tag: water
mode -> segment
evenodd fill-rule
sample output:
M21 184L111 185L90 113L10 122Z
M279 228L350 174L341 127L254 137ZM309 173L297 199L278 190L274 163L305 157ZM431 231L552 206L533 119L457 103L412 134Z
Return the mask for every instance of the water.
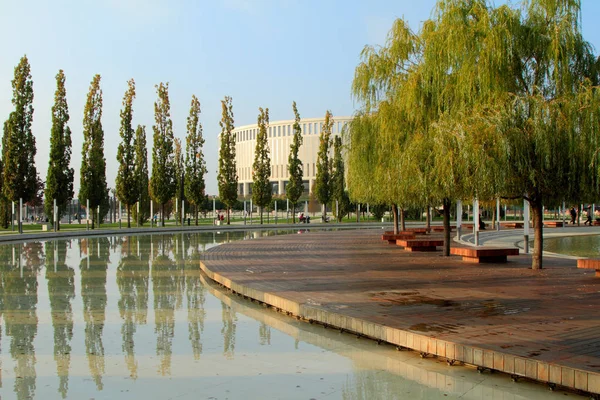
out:
M585 257L600 257L600 235L579 235L577 236L571 236L552 238L544 238L544 251L574 256Z
M228 294L209 283L199 270L198 261L203 251L222 242L251 238L275 232L238 232L73 239L0 246L0 316L3 328L0 332L0 399L85 399L406 399L469 398L536 399L578 397L569 393L551 393L541 385L529 383L513 384L505 374L477 374L473 368L448 366L441 360L419 358L415 352L398 352L392 347L302 322Z

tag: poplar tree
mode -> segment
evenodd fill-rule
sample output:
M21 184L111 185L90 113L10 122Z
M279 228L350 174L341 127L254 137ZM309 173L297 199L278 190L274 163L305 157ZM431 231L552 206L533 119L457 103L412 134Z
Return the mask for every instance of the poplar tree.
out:
M30 201L34 196L36 191L37 175L34 158L36 153L35 139L31 129L33 118L33 83L30 71L30 67L27 57L23 56L14 70L14 78L12 82L13 95L12 102L14 108L4 126L4 134L2 142L3 148L3 181L2 192L9 201L18 201L22 198L24 202ZM21 222L21 209L17 210L17 220Z
M106 161L104 155L104 134L101 121L102 113L102 91L100 87L101 76L97 73L92 80L84 109L83 128L84 139L82 149L82 159L80 173L80 182L79 199L82 204L86 204L86 200L89 200L90 209L89 212L92 217L92 228L93 230L96 222L99 224L97 209L100 207L100 219L104 216L109 209L108 189L106 181Z
M294 134L290 148L290 153L288 159L288 164L289 180L286 189L286 195L292 207L292 211L293 223L295 223L295 209L304 190L303 179L303 173L302 162L299 158L298 153L303 141L300 123L300 117L295 100L292 105L295 118L293 129Z
M235 159L236 147L235 135L232 132L234 128L234 117L232 109L232 101L231 97L227 96L221 101L222 105L222 118L219 124L221 128L219 158L218 184L220 201L226 205L227 209L227 224L230 225L230 211L237 200L237 191L238 179Z
M319 139L319 148L317 158L317 171L315 181L315 196L322 205L322 220L326 221L326 205L330 202L332 194L331 187L331 163L329 155L331 144L331 133L334 121L331 113L328 109L325 116L325 120L323 124Z
M152 198L161 205L161 223L164 227L164 218L165 204L175 195L176 189L176 177L174 151L174 137L170 112L170 104L168 94L168 84L161 83L156 86L158 97L158 101L154 103L155 115L155 125L153 125L153 147L152 176L150 180L150 190Z
M271 174L271 165L270 160L267 134L269 123L269 112L268 108L264 110L260 107L257 121L258 127L258 131L256 139L255 156L253 166L253 178L252 197L254 204L260 209L260 223L263 224L263 209L271 203L272 197L272 189L269 178Z
M185 200L184 185L185 173L184 152L181 141L178 137L174 139L175 149L174 153L175 163L175 182L176 188L175 193L176 199L174 200L178 203L176 215L176 220L181 222L181 215L182 211L181 206L181 201Z
M136 208L133 213L139 225L142 226L150 216L150 203L149 186L148 169L147 148L146 133L145 126L138 125L136 130L134 143L135 149L135 164L134 175L138 193L139 209L139 214Z
M60 219L74 195L73 183L74 179L74 170L70 166L71 154L72 152L71 131L68 124L70 118L66 96L65 81L65 76L63 70L60 70L56 76L57 88L55 94L55 100L52 110L52 125L50 139L49 162L44 193L44 212L52 221L54 213L53 209L55 199L58 209L57 222L57 229L60 230Z
M345 179L345 169L342 151L342 140L341 136L335 136L333 141L334 149L334 155L332 165L331 188L331 193L332 199L331 208L334 209L337 201L337 213L335 216L338 222L342 222L342 218L349 211L350 201L346 190Z
M120 135L122 140L117 149L117 159L119 167L116 179L116 192L118 199L126 205L127 215L127 227L131 228L131 205L135 203L139 198L139 188L136 184L135 167L135 143L134 130L132 124L133 113L132 104L136 95L135 88L135 81L132 79L128 81L128 87L123 99L123 108L120 112L121 123L120 130Z
M192 96L190 111L187 121L186 154L185 165L185 195L188 200L194 207L195 225L198 226L198 208L203 202L205 198L205 175L207 171L206 164L203 153L203 146L205 141L203 137L202 126L199 120L201 110L199 101L195 95Z

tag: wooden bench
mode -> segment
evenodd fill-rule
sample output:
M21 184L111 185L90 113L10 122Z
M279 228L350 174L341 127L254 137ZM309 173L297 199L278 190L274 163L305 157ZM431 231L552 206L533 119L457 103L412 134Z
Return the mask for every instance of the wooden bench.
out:
M563 222L561 221L548 221L543 223L544 227L552 227L556 228L559 227L563 227Z
M397 234L392 234L383 234L382 236L382 240L386 241L390 244L396 244L396 241L399 240L414 239L416 235L412 234L401 234L403 233Z
M432 231L437 232L444 232L444 227L442 226L432 226L431 229ZM452 232L457 227L453 226L450 226L450 231Z
M503 263L507 262L507 256L514 256L519 255L519 249L515 248L497 248L487 247L489 248L481 247L476 248L474 247L451 247L450 254L455 255L462 256L463 261L478 263Z
M438 246L443 246L444 241L437 239L410 239L406 240L397 240L396 243L398 246L402 246L407 251L414 252L418 251L423 252L436 251Z
M501 223L501 227L505 228L522 229L524 228L524 223L520 222L515 222L517 223Z
M596 270L595 275L596 277L600 277L600 259L581 259L577 260L577 268L588 269L594 269Z
M426 228L408 228L404 231L402 231L402 233L411 234L422 235L426 235L428 232Z

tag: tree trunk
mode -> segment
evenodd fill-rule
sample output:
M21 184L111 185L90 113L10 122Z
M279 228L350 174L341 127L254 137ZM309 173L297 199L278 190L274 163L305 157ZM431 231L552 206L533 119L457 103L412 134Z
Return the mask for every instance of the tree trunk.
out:
M198 205L195 205L195 225L198 226Z
M323 204L322 207L322 222L326 222L326 204Z
M401 207L399 211L400 211L400 230L402 231L406 231L405 214L405 212L403 208Z
M261 206L259 206L260 221L260 225L264 224L263 223L263 207Z
M163 227L165 226L164 215L164 211L165 205L163 202L161 205L161 217L160 222L161 220L161 226Z
M444 237L443 256L450 256L450 248L451 240L450 235L450 213L451 203L450 199L446 198L443 201L443 215Z
M293 224L295 224L296 223L295 218L295 204L292 204L292 212Z
M491 223L492 229L496 229L496 207L494 207L492 211L492 225Z
M543 268L542 258L543 246L543 229L542 210L542 206L541 201L534 201L536 202L531 202L533 218L534 230L534 244L532 260L532 269L536 270Z
M394 234L398 234L398 208L396 204L393 204L392 206L393 222L393 226Z
M577 219L577 225L580 226L581 214L582 211L581 204L578 204Z
M430 209L430 205L427 205L426 210L426 229L428 233L431 229L431 218Z
M359 223L360 214L359 211L359 205L361 204L357 203L356 210L356 222Z
M60 220L61 219L57 218L57 231L60 231Z
M231 208L227 207L227 225L230 225L230 209Z
M130 215L130 205L128 204L126 204L127 214L127 227L130 228L131 228Z

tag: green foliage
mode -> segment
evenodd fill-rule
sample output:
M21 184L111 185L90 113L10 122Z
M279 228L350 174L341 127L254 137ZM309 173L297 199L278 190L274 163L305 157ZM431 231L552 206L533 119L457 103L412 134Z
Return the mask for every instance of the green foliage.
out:
M102 113L102 91L100 88L101 77L97 73L92 80L84 109L83 128L84 139L82 149L82 159L80 173L80 189L78 198L82 204L86 204L86 200L89 200L90 210L90 214L92 217L92 229L97 221L98 216L97 209L100 206L100 218L102 219L109 209L108 194L108 189L106 181L106 161L104 155L104 134L101 121Z
M269 180L271 173L271 167L267 137L267 133L269 122L269 111L267 107L266 111L259 107L258 123L258 131L256 139L255 156L253 167L253 177L252 198L255 205L260 208L260 223L263 224L263 208L270 204L272 197L272 187Z
M385 214L385 212L389 210L388 206L384 204L374 204L370 206L370 211L376 220L380 220Z
M303 181L303 173L302 162L298 155L300 147L303 141L300 123L300 116L297 109L295 100L292 105L295 117L295 121L293 127L294 134L290 148L290 153L288 159L288 164L289 180L286 189L286 196L292 208L293 221L295 224L295 209L304 190Z
M136 207L133 213L135 218L140 226L146 222L150 216L150 202L148 169L147 150L147 146L145 126L138 125L135 134L134 146L135 148L135 167L134 171L135 183L138 192L140 205L139 207L140 211L138 215Z
M203 153L203 146L205 141L203 137L202 125L199 120L201 110L199 101L194 94L191 103L190 112L187 121L186 153L185 166L185 195L188 200L195 207L195 224L198 225L198 208L205 200L205 175L207 171L206 164Z
M235 146L235 136L232 132L234 128L234 118L232 108L232 101L231 97L227 96L221 101L222 105L222 118L219 124L221 128L219 158L218 183L220 200L227 206L227 224L231 223L229 217L229 211L237 200L237 189L238 179L235 158L236 149Z
M150 192L153 199L160 204L162 209L161 216L161 221L164 226L164 204L174 197L177 188L176 183L176 175L174 153L174 137L170 112L170 104L168 94L168 84L161 83L156 86L158 97L158 101L154 103L155 117L155 125L153 125L153 143L152 176L150 182Z
M65 77L63 70L60 70L56 76L57 88L55 94L55 100L52 110L52 124L50 140L49 162L44 193L45 197L44 206L44 211L50 220L53 220L53 202L55 198L58 210L58 220L65 213L66 209L74 195L73 185L74 175L74 170L70 166L71 153L72 153L71 131L68 125L69 117L68 105L66 100Z
M431 19L424 22L419 33L412 32L406 21L396 20L385 44L381 48L365 47L352 86L353 95L364 105L351 126L349 184L351 193L362 199L369 197L412 205L443 202L446 225L451 199L476 197L483 201L502 196L529 198L534 209L535 237L533 268L541 268L542 235L541 210L543 204L552 205L564 200L578 200L597 197L600 186L599 178L600 164L596 151L599 140L598 108L600 101L597 86L599 79L598 61L589 44L582 38L579 25L580 3L551 0L526 0L518 8L507 5L495 7L485 1L439 0Z
M135 81L132 79L128 81L128 87L123 99L123 108L120 113L121 122L120 131L120 135L122 140L117 149L117 159L119 167L116 179L116 192L118 199L126 205L127 213L127 227L131 228L130 214L131 216L131 206L138 201L139 195L139 187L136 183L135 168L135 143L134 130L132 124L133 114L132 103L136 95L135 88Z
M32 199L36 192L37 175L34 158L36 153L35 138L32 132L31 127L33 120L33 82L27 57L23 56L14 70L14 78L12 82L13 95L12 102L14 108L4 126L4 135L2 140L3 172L2 193L9 201L18 201L21 197L25 203Z
M341 222L344 215L348 213L350 204L350 200L346 190L344 161L342 153L342 138L339 136L335 136L333 141L334 149L334 156L332 164L331 187L331 209L336 211L336 201L337 203L337 213L335 216L339 223Z
M332 197L331 182L331 163L329 155L331 144L331 133L334 121L331 113L328 109L325 116L325 120L323 124L319 139L319 146L317 162L317 171L315 181L315 187L314 191L317 199L321 204L325 205L329 203ZM323 218L325 218L325 207L323 207Z

